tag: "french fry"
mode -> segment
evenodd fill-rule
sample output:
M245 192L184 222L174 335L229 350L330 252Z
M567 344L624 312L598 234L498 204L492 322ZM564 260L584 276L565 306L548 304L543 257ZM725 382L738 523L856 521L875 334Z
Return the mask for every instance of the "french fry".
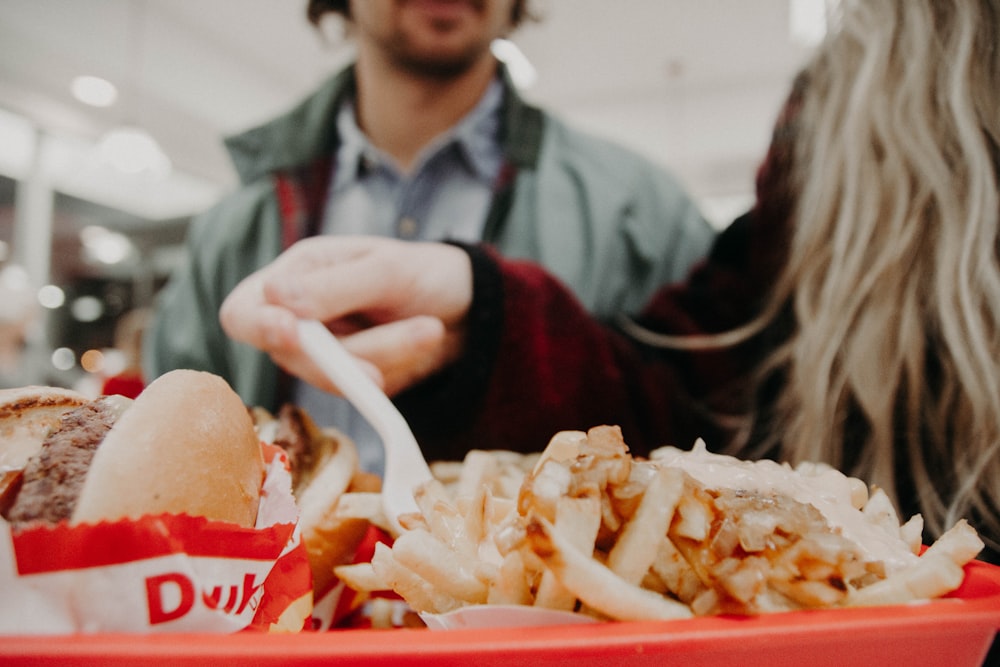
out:
M607 566L626 581L634 585L639 584L644 576L656 559L660 543L665 537L684 487L683 472L673 468L664 467L659 469L647 488L635 512L621 531L617 541L608 555Z
M431 534L423 531L410 531L402 534L395 541L392 548L393 559L401 566L410 570L450 597L473 604L486 603L488 591L488 585L476 576L477 563L452 550L444 543Z
M518 496L518 512L524 516L530 508L544 516L551 521L555 520L556 507L560 498L569 494L573 478L569 468L553 460L546 460L538 465L535 472L525 480Z
M863 515L872 523L881 527L889 534L898 534L900 527L898 516L887 494L882 489L877 488L871 494L862 509Z
M521 454L516 452L497 450L470 450L463 461L432 462L430 465L433 476L442 483L448 492L455 498L472 495L480 485L485 485L495 497L510 499L516 498L525 475L533 469L540 457L538 453Z
M557 505L555 530L565 542L580 552L589 554L593 553L595 541L600 527L600 500L597 493L591 493L578 497L562 497ZM575 607L577 596L562 585L553 571L547 569L542 575L534 603L534 605L551 609L572 611Z
M479 545L487 536L489 525L486 519L487 503L491 494L487 485L481 485L465 498L460 498L460 508L464 516L463 535L465 539L467 553L471 556L475 556Z
M555 434L551 439L535 465L533 471L536 475L542 466L548 461L565 462L574 460L580 453L581 445L587 440L587 434L581 431L563 431Z
M650 568L666 586L668 591L679 600L689 603L706 589L694 570L687 562L670 539L660 540L656 557Z
M709 535L711 524L711 517L704 502L692 495L683 495L677 503L677 511L679 518L672 530L676 535L698 541L703 540Z
M487 600L488 604L505 604L532 605L532 595L522 553L518 551L512 551L504 557L498 569L496 578L491 582Z
M976 557L985 545L976 532L966 520L962 519L937 539L924 553L921 558L940 555L947 557L958 565L963 565Z
M441 483L447 488L454 488L457 484L460 478L464 464L462 461L433 461L428 464L433 477Z
M922 547L922 536L924 523L922 515L916 514L900 527L899 532L900 539L910 547L911 554L919 554Z
M929 556L925 553L914 565L897 572L885 579L853 592L847 597L846 606L869 606L903 604L918 600L924 600L941 596L957 588L964 578L964 572L961 566L955 563L950 556L943 554L933 554Z
M336 566L333 573L348 587L358 591L374 592L390 590L391 586L384 581L375 571L371 562Z
M417 612L444 613L464 606L461 601L443 592L434 585L411 570L398 564L393 557L390 548L380 542L376 546L371 562L376 575L393 590L406 600L409 605Z
M630 585L589 555L577 551L566 539L562 538L544 518L531 516L528 520L527 531L530 547L555 574L563 585L588 606L611 618L620 620L673 619L691 617L692 613L688 606L639 587Z
M455 493L456 497L476 495L480 489L490 486L492 480L498 476L498 464L496 458L488 452L480 450L473 450L467 453L463 462Z
M428 531L437 536L439 540L446 543L450 542L454 536L460 533L464 520L444 486L434 480L420 486L413 494Z
M387 524L382 505L381 494L376 492L348 492L341 495L334 509L334 516L340 520L355 519L364 519L386 531Z

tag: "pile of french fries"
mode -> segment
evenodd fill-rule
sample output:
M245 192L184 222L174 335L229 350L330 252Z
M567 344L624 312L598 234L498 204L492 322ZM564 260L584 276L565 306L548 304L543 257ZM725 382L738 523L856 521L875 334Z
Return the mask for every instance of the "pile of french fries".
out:
M779 475L810 476L805 483L836 477L838 510L855 514L874 537L901 557L879 560L811 504L784 494L698 479L678 463L686 456L706 455L701 442L688 454L664 447L645 461L631 457L618 427L601 426L584 432L559 432L540 455L472 451L463 462L432 465L437 480L416 490L419 512L401 517L404 530L391 545L379 544L370 562L337 567L336 576L360 593L393 590L417 612L440 614L471 605L524 605L575 612L607 620L669 619L720 613L751 614L800 609L899 603L942 596L958 587L964 576L963 568L984 546L972 527L962 520L921 554L919 515L902 526L885 494L824 466L780 467ZM342 512L356 512L383 526L376 496L341 497Z

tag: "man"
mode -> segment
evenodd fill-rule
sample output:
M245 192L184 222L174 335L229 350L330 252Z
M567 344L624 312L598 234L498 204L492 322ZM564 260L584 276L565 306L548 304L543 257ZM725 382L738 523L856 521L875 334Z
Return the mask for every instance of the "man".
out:
M273 409L290 400L306 408L321 424L338 426L354 436L366 457L364 442L375 437L360 417L339 400L283 373L265 354L227 339L218 322L218 307L236 284L299 239L319 234L360 234L424 240L486 241L505 255L537 260L570 286L584 305L600 318L612 318L620 309L637 309L658 285L682 278L692 264L706 254L714 233L672 176L631 152L581 133L522 100L490 50L490 43L514 30L527 15L526 0L425 1L421 0L311 0L307 12L314 24L330 11L342 15L357 46L357 60L288 114L226 141L242 182L241 188L193 223L188 244L190 255L165 291L147 341L145 373L151 379L176 366L208 370L224 376L247 403ZM381 453L376 445L362 465L377 472Z

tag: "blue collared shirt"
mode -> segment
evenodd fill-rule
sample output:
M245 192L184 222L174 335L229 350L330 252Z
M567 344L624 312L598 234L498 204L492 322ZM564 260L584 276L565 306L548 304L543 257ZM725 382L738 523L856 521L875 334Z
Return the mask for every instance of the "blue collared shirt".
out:
M336 120L341 143L337 152L322 228L324 234L362 234L394 237L407 240L441 240L447 238L471 242L481 239L495 183L503 163L499 134L503 86L495 79L475 108L455 126L422 149L409 172L404 172L391 157L373 145L357 124L354 101L349 99L339 110ZM293 400L302 407L322 426L333 426L352 437L358 446L362 469L380 474L384 466L381 441L362 416L345 401L320 391L303 382L296 382Z

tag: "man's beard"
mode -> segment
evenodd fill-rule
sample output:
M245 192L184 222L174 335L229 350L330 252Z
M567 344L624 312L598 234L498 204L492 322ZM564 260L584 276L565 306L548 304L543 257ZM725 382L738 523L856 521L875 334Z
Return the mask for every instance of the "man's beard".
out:
M445 54L436 53L430 54L424 53L407 45L402 38L386 45L390 57L397 66L417 77L440 80L447 80L456 78L467 72L482 58L484 47L480 44L470 44L462 51ZM488 51L488 45L484 48Z
M425 59L411 58L397 60L397 64L408 71L413 75L423 78L441 80L448 80L457 78L469 71L477 59L471 58L445 60L439 59Z

